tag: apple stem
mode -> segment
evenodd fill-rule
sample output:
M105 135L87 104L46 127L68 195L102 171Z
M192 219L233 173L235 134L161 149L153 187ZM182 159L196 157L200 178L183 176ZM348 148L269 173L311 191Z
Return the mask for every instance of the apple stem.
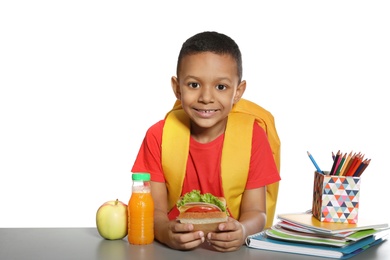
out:
M116 199L115 204L116 206L118 203L118 199Z

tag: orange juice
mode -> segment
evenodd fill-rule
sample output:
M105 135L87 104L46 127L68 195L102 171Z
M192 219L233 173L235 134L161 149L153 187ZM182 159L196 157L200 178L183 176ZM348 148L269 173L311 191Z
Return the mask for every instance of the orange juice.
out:
M133 181L132 194L128 204L129 219L128 224L128 239L129 243L136 245L143 245L152 243L154 240L154 203L150 191L150 183L149 185L150 175L148 179L134 180L134 178L137 178L133 176ZM143 179L145 177L138 177ZM142 182L141 184L138 182Z

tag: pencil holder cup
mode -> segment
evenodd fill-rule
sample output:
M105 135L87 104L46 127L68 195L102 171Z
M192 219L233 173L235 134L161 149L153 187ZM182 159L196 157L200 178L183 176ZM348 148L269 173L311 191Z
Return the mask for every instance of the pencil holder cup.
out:
M330 172L324 172L324 174L315 171L314 178L313 196L312 209L312 213L314 217L323 222L333 222L355 224L358 222L358 211L359 205L360 185L361 181L359 177L342 176L328 175Z

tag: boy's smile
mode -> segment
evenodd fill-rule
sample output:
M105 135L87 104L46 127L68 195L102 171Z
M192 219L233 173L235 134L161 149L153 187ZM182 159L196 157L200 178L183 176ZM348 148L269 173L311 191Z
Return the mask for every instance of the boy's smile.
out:
M213 116L218 110L216 109L206 110L202 109L198 109L194 108L194 110L198 113L200 117L203 117L208 118Z
M203 143L210 142L224 132L227 121L227 117L235 103L238 102L245 90L246 85L245 81L239 82L236 61L229 55L217 54L210 52L202 52L183 57L179 70L178 78L172 76L172 87L177 98L181 101L183 109L189 116L191 120L191 135L198 141Z

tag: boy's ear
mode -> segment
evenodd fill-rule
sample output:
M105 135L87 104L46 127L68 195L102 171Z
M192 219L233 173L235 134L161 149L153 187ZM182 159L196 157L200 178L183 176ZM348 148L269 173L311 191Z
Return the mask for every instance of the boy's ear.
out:
M175 95L178 100L181 100L181 96L180 87L177 77L173 76L172 75L171 82L171 86L173 91Z
M234 104L235 104L240 100L244 93L246 88L246 81L244 80L242 81L241 81L239 85L237 87L236 92L234 98Z

